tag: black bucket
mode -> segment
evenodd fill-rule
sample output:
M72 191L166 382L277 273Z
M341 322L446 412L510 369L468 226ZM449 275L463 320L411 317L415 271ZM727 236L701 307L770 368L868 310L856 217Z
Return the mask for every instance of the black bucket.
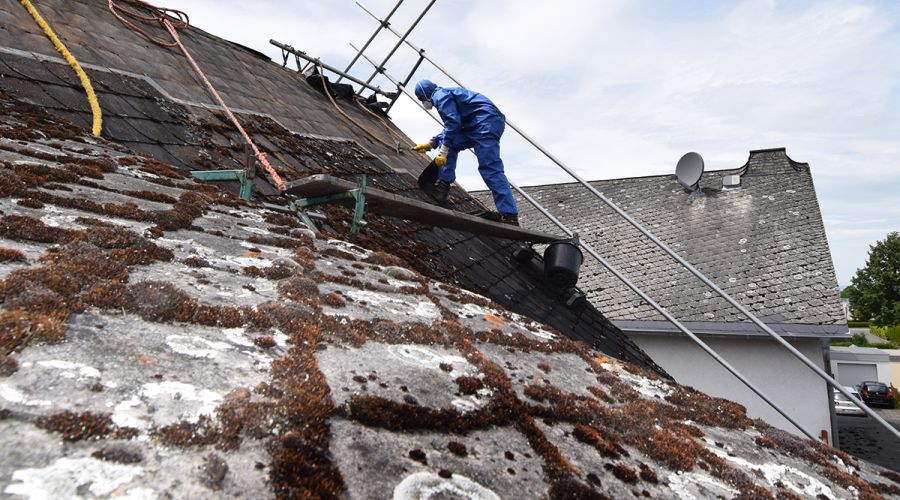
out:
M577 283L580 266L583 261L583 254L578 246L568 241L558 241L550 244L545 251L544 256L544 273L547 280L555 286L562 287L572 287Z

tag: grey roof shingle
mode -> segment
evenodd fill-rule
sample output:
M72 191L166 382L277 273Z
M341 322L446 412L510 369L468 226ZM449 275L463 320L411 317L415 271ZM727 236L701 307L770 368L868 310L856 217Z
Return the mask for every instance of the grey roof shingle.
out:
M824 334L843 333L846 329L837 292L837 283L809 166L790 159L783 148L750 152L748 163L737 169L705 172L700 182L700 191L692 195L668 175L594 181L590 183L758 316L780 316L771 320L791 332L791 325L828 325L815 331ZM570 183L523 188L533 197L572 229L647 293L682 321L729 323L747 320L739 313L580 184ZM615 321L665 321L663 317L589 256L581 270L579 287L586 291L590 300ZM520 220L525 227L544 230L556 229L553 224L520 198ZM721 178L731 174L741 174L741 187L724 191ZM489 192L473 193L483 200L489 200Z

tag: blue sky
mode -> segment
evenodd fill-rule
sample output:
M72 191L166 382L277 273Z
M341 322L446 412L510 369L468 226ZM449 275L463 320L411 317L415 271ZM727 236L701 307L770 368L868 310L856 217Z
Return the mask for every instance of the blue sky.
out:
M490 96L511 120L588 180L673 173L676 160L687 151L701 152L710 170L741 166L751 150L783 146L794 160L810 163L840 285L845 287L858 267L864 265L869 245L900 229L900 56L900 2L853 0L793 1L557 0L438 0L410 38L469 87ZM236 2L232 0L183 0L178 6L189 14L193 24L214 34L260 50L280 61L280 51L268 43L271 38L294 46L341 68L355 54L349 43L363 44L377 24L350 0ZM571 179L508 129L501 144L509 178L521 186L567 181ZM402 99L391 116L414 140L425 140L436 132L436 125L411 103ZM472 155L461 155L458 180L467 189L484 189ZM391 24L403 32L429 1L405 0ZM395 76L405 75L415 60L416 54L403 46L386 67ZM379 62L397 40L384 31L367 52ZM381 17L395 5L396 0L360 0ZM426 63L416 74L442 84L451 83ZM351 72L367 78L372 66L360 61Z

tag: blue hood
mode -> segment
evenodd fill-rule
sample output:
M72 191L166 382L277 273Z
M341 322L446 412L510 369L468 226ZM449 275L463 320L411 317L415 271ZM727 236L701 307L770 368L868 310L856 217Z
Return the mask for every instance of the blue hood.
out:
M436 84L427 79L423 79L418 82L415 87L415 94L417 97L426 99L430 100L433 93L438 88Z

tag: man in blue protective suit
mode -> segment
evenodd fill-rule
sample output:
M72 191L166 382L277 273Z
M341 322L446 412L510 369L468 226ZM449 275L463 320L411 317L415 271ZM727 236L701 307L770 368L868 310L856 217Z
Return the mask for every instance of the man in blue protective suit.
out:
M441 167L432 194L440 204L446 202L451 185L456 177L455 173L458 154L461 150L473 148L479 164L478 170L491 192L502 222L518 225L518 210L499 153L499 142L505 127L505 117L485 95L459 87L443 88L428 80L421 80L416 84L415 93L426 109L436 108L444 123L444 130L429 141L414 148L417 152L424 152L440 147L438 155L434 161L436 166Z

